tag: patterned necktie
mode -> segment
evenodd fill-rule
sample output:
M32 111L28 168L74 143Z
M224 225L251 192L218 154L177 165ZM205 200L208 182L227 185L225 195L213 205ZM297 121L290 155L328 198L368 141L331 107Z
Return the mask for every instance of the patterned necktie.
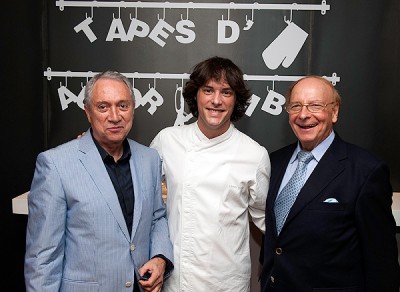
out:
M306 173L307 165L313 158L312 152L300 151L297 156L298 158L298 164L296 169L294 173L286 185L282 190L278 196L275 202L275 212L277 232L278 236L283 226L287 216L293 204L296 199L299 192L304 184Z

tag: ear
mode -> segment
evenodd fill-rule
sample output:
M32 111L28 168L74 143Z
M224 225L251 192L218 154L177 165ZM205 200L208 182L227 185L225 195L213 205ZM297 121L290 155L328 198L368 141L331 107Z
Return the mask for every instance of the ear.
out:
M85 103L84 107L85 113L89 123L91 123L90 110L89 108Z
M339 109L339 105L336 104L333 108L332 111L332 123L334 124L336 123L338 119Z

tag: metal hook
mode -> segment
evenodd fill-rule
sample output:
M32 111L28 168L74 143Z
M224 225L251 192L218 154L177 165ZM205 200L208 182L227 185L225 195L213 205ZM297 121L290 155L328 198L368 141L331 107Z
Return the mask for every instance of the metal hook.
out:
M118 19L120 19L120 17L121 7L118 7L118 12L119 10L118 15ZM116 19L114 13L113 14L113 19Z
M189 18L189 8L187 8L186 19L185 20L188 20ZM183 18L183 14L181 14L181 20L184 20Z
M284 17L284 21L288 24L290 24L292 21L292 8L290 11L290 20L287 20L286 18L286 14Z
M93 6L91 6L91 14L90 18L93 19ZM86 18L88 18L88 14L86 12L85 15L86 13Z
M162 20L165 20L165 6L163 9L163 16ZM160 20L160 17L158 13L157 16L158 20Z
M154 78L153 81L153 88L156 89L156 78ZM151 85L149 82L149 89L151 89Z
M274 91L274 80L272 80L272 91ZM267 84L267 92L270 92L269 87Z
M230 9L228 8L227 16L227 20L231 19L230 18ZM222 19L223 21L224 19L224 17L223 13L221 17Z
M130 20L135 19L137 19L137 7L135 7L135 16L133 19L130 12L129 15Z
M293 13L293 9L291 9L290 12L290 20L286 20L286 16L284 16L284 21L288 24L290 24L292 21ZM293 3L292 6L294 9L295 7L297 4L298 3Z
M254 23L253 18L254 20L254 11L252 8L252 18L250 19L249 20L246 13L246 23L244 28L243 29L243 30L247 30L251 29L251 28Z
M252 11L251 15L252 15L250 20L253 21L254 21L254 9L250 10ZM246 23L248 21L247 14L246 16Z
M181 85L180 87L178 83L176 83L176 89L179 89L177 88L182 87L183 90L184 82L182 78L181 80Z

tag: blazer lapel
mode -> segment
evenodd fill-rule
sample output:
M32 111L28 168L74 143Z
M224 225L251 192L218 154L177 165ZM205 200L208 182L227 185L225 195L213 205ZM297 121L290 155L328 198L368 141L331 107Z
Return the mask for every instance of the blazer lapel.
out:
M141 194L142 190L140 185L144 184L144 180L142 168L143 163L143 158L139 151L137 147L135 147L135 142L131 140L128 140L130 145L131 152L132 154L130 160L130 165L134 190L135 201L134 208L134 214L132 228L132 238L133 238L137 229L139 222L140 217L141 219L142 207L142 203L143 197Z
M273 222L269 228L274 228L274 235L277 236L276 225L275 210L274 212L275 201L278 194L280 185L284 176L286 169L294 150L297 146L297 142L288 146L281 152L279 154L275 153L273 158L272 171L269 187L269 190L267 198L267 216L271 217L270 222Z
M125 236L128 241L130 241L129 235L116 192L114 188L108 173L106 169L99 153L93 141L89 129L81 139L80 144L80 150L82 153L80 160L92 178L98 189L100 195L106 202L110 209L110 210Z

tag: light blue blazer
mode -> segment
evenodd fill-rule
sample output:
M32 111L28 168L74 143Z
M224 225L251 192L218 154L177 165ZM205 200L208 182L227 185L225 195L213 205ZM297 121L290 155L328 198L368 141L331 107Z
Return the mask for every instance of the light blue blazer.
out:
M162 199L161 186L161 163L157 152L132 140L128 139L132 154L130 162L135 199L132 233L130 237L116 193L105 166L88 130L84 136L39 154L28 200L29 210L26 241L25 272L26 291L80 291L105 291L109 292L132 291L134 275L142 265L155 255L162 254L173 263L173 249L169 236L165 205ZM166 271L166 277L172 271Z

